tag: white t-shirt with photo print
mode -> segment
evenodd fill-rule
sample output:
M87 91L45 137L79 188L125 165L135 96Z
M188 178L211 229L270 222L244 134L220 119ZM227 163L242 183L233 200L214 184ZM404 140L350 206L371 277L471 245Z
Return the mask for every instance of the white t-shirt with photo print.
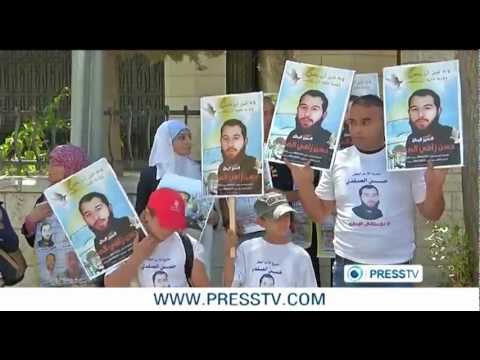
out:
M139 268L137 275L138 285L142 287L189 287L185 272L186 253L181 239L178 233L174 233L168 238L163 241L157 246L153 252L142 264ZM187 234L193 246L194 259L205 263L203 245Z
M290 242L283 244L273 244L260 237L243 242L238 248L235 263L235 269L233 287L317 287L317 284L314 271L310 257L306 251L301 247Z
M335 225L334 245L335 253L340 256L353 261L366 264L397 264L409 261L413 258L415 249L415 205L424 202L426 194L425 171L419 170L400 172L386 172L386 162L385 149L372 154L366 154L359 151L354 145L343 150L338 151L331 171L324 171L316 190L317 196L323 200L336 201L336 209L337 213Z

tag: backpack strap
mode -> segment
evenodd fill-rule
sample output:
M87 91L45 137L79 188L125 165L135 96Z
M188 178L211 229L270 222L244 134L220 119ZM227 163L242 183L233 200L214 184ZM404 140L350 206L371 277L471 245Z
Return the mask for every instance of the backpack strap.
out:
M19 242L18 237L13 228L10 220L7 213L3 206L3 202L0 202L0 248L7 252L13 252L18 250L19 246Z
M192 274L194 259L194 255L193 246L189 238L186 234L180 232L178 233L182 241L186 256L185 265L185 273L187 281L190 287L192 287L192 285L190 281Z
M5 285L11 286L16 284L23 280L25 272L27 266L22 254L19 250L10 254L1 249L0 250L0 272L3 278Z

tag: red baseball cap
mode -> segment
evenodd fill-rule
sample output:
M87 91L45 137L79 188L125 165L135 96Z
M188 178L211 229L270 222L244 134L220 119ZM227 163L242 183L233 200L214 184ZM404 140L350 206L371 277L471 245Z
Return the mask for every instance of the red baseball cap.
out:
M155 216L159 224L163 228L177 230L182 230L186 228L187 224L185 216L186 206L185 200L182 197L177 191L167 188L163 188L155 191L150 195L147 207L155 212Z

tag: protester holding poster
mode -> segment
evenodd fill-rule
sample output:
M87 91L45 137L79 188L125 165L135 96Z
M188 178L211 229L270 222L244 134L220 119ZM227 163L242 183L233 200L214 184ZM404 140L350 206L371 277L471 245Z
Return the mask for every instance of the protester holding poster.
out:
M316 190L312 184L313 174L311 166L299 167L288 164L298 185L300 197L306 211L315 221L320 223L333 212L336 212L334 239L335 260L334 271L334 286L345 286L344 277L344 265L355 264L407 264L413 259L415 251L415 206L426 219L434 221L439 219L444 210L443 188L447 171L430 167L425 171L419 170L403 173L387 172L383 120L383 104L381 99L372 95L366 95L358 98L352 103L348 123L354 146L338 151L332 170L323 172ZM381 283L375 285L391 287L392 283Z
M214 187L208 185L208 181L212 179L212 173L217 175L216 193L212 196L222 197L231 196L251 196L263 194L263 128L262 124L263 106L263 94L259 93L253 93L208 97L201 98L202 144L202 159L204 194L211 194Z
M298 165L302 165L308 160L312 161L312 166L318 170L330 168L340 133L341 127L346 110L354 74L354 71L321 66L311 65L287 61L281 83L271 130L268 138L267 155L269 160L282 163L286 160ZM279 157L281 147L283 151Z
M172 189L162 188L153 192L150 196L143 216L144 222L148 235L141 241L135 240L132 256L128 260L109 270L105 278L105 286L110 287L126 287L134 285L145 287L209 287L209 281L205 269L204 248L197 240L182 232L188 226L185 215L186 204L180 194Z
M45 287L84 286L103 286L103 279L100 277L91 282L84 270L80 268L74 278L65 276L70 264L74 262L69 254L73 249L58 219L53 213L50 205L43 193L36 202L34 209L28 214L22 227L22 232L30 246L34 248L38 260L40 272L40 286ZM49 155L49 166L48 179L51 184L55 184L79 171L88 165L86 153L81 148L71 145L62 145L56 147ZM74 259L78 262L76 254Z
M388 169L392 171L405 170L416 168L426 168L430 160L434 166L449 167L463 166L463 150L462 117L459 67L458 60L451 61L390 67L384 69L385 119L387 150L387 161Z

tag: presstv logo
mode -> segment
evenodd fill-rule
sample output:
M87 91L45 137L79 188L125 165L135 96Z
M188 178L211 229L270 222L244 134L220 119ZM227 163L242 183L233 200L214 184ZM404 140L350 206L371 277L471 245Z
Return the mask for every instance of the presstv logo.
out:
M423 267L420 265L345 265L344 280L347 283L388 283L421 283L423 280Z
M361 267L362 266L354 265L349 265L350 269L349 267L348 271L346 266L345 276L345 281L348 282L360 282L363 276L363 271Z

